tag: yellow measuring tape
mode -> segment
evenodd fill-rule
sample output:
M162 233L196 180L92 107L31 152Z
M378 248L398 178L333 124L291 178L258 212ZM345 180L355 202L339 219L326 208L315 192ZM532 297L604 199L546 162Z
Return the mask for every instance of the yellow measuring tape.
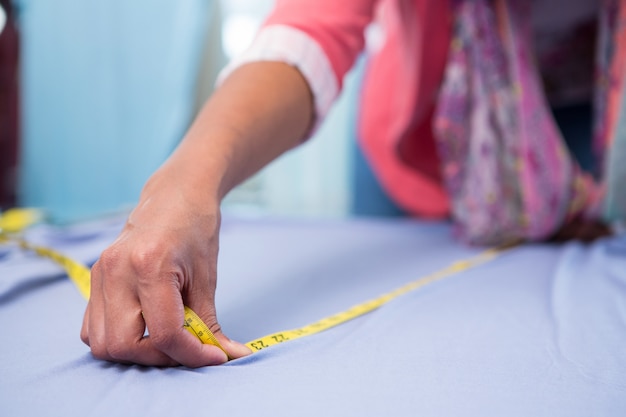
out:
M249 348L254 352L291 340L321 332L366 314L402 295L439 280L486 263L494 259L501 253L515 245L513 244L487 250L473 257L455 262L443 269L413 281L395 290L368 301L354 306L349 309L300 328L273 333L246 343ZM13 209L6 212L0 217L0 243L10 241L15 242L25 249L30 250L41 256L53 260L65 269L68 275L83 296L88 300L90 293L90 271L88 267L52 249L30 244L15 234L36 221L38 217L35 211ZM185 316L184 327L204 344L211 344L225 351L208 327L194 311L185 306L184 310Z

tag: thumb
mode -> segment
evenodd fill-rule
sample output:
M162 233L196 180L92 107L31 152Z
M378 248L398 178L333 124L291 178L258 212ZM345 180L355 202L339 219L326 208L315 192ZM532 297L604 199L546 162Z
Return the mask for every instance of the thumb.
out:
M236 359L252 354L252 350L247 347L243 344L239 342L229 339L222 331L218 331L215 335L216 339L218 340L222 347L226 352L228 356L229 360Z
M205 308L203 309L200 307L201 311L194 310L190 307L184 309L185 310L190 319L197 322L201 327L205 327L204 332L208 330L218 343L220 348L227 354L229 360L236 359L253 353L250 349L240 342L234 341L229 338L223 333L217 320L214 308ZM205 309L204 315L200 312ZM195 331L191 333L196 333Z

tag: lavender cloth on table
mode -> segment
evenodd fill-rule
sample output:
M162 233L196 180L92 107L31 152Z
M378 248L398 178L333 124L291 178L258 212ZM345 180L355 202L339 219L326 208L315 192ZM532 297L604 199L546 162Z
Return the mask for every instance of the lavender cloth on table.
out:
M288 416L382 416L446 415L465 416L607 416L626 415L626 236L620 236L587 246L575 243L559 246L531 245L513 250L494 261L401 297L371 314L320 334L282 344L223 366L192 370L184 368L162 369L120 365L95 360L78 338L85 302L60 269L47 261L0 246L0 416L259 415ZM229 337L245 342L268 333L301 326L345 309L480 251L455 242L448 224L400 220L303 220L226 218L222 228L217 299L218 318ZM92 261L116 236L122 223L109 220L61 230L42 226L29 231L30 240L48 244L82 261Z

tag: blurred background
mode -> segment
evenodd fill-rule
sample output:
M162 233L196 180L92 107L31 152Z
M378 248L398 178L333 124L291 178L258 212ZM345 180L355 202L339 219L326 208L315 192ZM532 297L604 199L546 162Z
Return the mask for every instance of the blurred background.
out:
M144 182L175 148L201 105L211 92L218 72L228 61L247 47L273 5L273 0L106 0L1 0L0 27L0 207L4 209L15 205L42 207L53 221L63 223L87 219L128 210L136 203ZM280 159L232 192L224 202L224 211L251 214L339 217L358 214L394 213L394 209L382 196L356 147L354 139L354 101L358 94L363 64L362 59L346 80L343 93L328 119L313 139Z
M44 208L53 222L64 223L127 211L135 205L145 181L173 151L204 101L211 93L219 70L249 46L267 14L272 10L274 0L0 0L0 210L18 205ZM344 91L321 128L307 143L282 157L229 194L224 204L224 211L257 215L344 217L358 215L404 215L381 191L355 142L356 103L367 57L361 57L344 82ZM592 170L590 99L579 103L553 107L555 119L583 169ZM594 2L582 2L584 9L569 8L567 13L555 6L549 14L539 14L535 26L554 32L556 16L569 15L574 23L592 18L571 44L576 47L574 58L587 54L592 63L595 25ZM556 78L567 80L571 77L556 70ZM561 39L549 34L537 39Z

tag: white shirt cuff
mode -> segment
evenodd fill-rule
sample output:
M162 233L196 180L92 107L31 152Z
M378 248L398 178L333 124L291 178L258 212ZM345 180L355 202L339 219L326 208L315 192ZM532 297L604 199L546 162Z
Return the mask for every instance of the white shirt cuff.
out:
M283 62L295 67L301 72L312 91L315 111L315 121L309 136L315 132L325 117L339 93L339 86L330 62L322 47L312 38L307 34L293 27L282 25L271 25L264 28L259 32L251 46L241 55L232 60L220 73L217 80L217 85L221 84L234 70L247 63L263 61Z

